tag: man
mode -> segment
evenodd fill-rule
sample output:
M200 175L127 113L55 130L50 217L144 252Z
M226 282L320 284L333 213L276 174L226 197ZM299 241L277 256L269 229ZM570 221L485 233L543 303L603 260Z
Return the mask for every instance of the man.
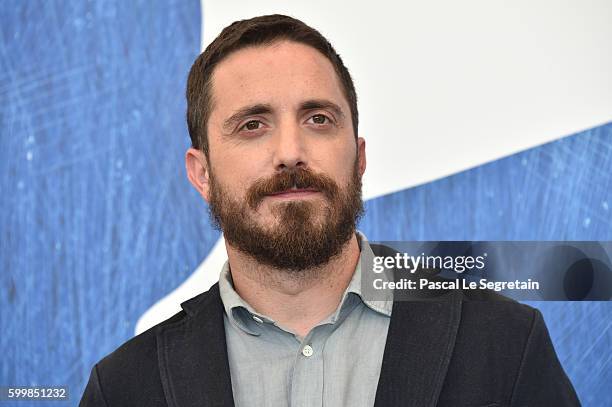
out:
M372 245L354 228L362 212L361 179L366 167L365 140L358 136L357 97L348 71L330 44L315 30L288 16L270 15L232 23L218 36L195 62L189 75L187 91L189 129L193 147L186 152L186 166L189 180L208 203L212 219L224 234L228 257L217 283L208 291L182 304L182 312L131 340L95 365L80 405L85 406L472 406L579 405L577 398L556 356L540 313L534 309L484 293L476 301L457 290L420 301L371 300L361 293L361 259L371 253L386 254L390 249Z

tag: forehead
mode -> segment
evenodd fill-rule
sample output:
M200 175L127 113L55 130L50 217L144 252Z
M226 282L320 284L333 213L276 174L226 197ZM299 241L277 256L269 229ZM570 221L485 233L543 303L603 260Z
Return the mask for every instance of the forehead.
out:
M268 45L248 47L232 53L215 67L212 80L212 96L213 106L212 117L215 113L223 114L245 105L257 103L268 103L272 105L285 106L309 99L329 99L342 107L348 114L348 105L343 95L340 82L332 64L325 56L311 46L284 40Z

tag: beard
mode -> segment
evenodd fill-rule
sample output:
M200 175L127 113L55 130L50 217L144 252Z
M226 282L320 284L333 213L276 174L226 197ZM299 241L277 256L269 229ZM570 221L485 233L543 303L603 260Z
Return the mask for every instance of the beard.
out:
M306 168L294 167L270 177L257 180L247 189L244 201L233 198L215 179L211 171L209 175L210 191L209 213L215 228L223 232L226 241L241 252L251 257L259 263L291 273L296 277L300 275L299 271L316 268L325 264L341 253L342 249L355 232L356 225L363 214L363 204L361 196L361 180L356 159L350 181L345 188L340 188L331 178L324 174L316 174ZM293 200L274 203L271 207L271 212L276 218L273 224L261 225L254 220L254 213L268 195L291 189L294 185L298 188L314 188L323 194L326 204L322 205L319 200Z

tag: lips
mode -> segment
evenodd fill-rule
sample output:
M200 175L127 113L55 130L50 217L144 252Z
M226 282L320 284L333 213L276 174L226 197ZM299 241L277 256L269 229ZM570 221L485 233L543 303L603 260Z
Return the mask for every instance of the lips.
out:
M302 193L316 192L320 191L314 188L292 188L287 190L278 192L271 194L269 194L270 196L287 195Z
M336 183L327 175L320 173L315 173L305 168L297 166L285 169L266 178L260 178L253 182L252 186L248 188L246 197L248 206L254 210L258 210L259 206L265 199L269 199L272 204L295 200L299 201L304 200L318 200L324 198L329 201L333 200L337 196L339 189Z

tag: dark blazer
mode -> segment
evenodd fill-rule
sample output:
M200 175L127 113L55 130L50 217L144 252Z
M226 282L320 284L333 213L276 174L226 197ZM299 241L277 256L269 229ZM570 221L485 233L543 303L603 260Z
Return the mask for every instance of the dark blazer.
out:
M393 308L376 395L375 407L408 406L488 406L580 406L578 398L557 357L541 314L538 310L490 292L466 292L452 289L431 299L416 301L395 301ZM223 315L224 311L217 283L210 290L183 303L183 310L167 320L128 341L93 367L89 381L79 406L137 407L177 406L234 406L225 337Z

